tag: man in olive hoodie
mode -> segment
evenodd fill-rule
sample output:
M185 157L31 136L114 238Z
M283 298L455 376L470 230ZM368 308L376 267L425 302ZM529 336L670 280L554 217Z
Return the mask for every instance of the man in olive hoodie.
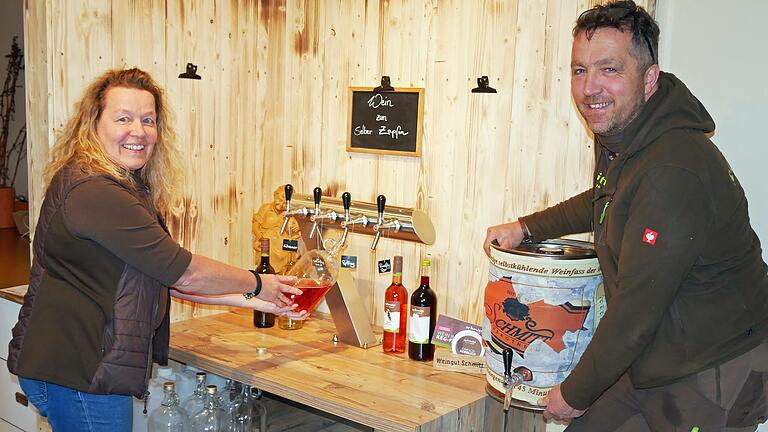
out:
M627 0L589 9L577 21L572 52L572 92L575 104L595 137L596 164L593 188L551 208L488 229L485 250L494 241L509 249L527 238L534 241L594 230L595 246L603 275L608 308L590 344L571 374L540 401L548 418L574 419L567 431L690 431L697 426L703 431L754 429L766 417L766 383L768 379L768 267L762 260L759 240L750 225L745 194L729 165L710 139L715 124L705 108L674 75L660 71L656 61L659 27L646 11Z

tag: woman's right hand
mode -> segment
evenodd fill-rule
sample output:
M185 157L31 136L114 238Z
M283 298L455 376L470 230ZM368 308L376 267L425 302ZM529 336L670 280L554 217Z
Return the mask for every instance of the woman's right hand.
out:
M289 296L291 294L301 295L302 291L294 286L297 280L295 276L290 276L266 274L260 274L262 285L262 289L257 298L274 304L279 307L291 307L293 303Z

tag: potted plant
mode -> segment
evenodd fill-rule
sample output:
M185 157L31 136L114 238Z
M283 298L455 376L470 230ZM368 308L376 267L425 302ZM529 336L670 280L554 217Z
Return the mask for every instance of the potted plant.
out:
M12 216L15 199L15 193L14 184L20 164L24 159L26 151L26 124L17 131L12 130L16 104L15 103L17 90L20 86L18 82L19 75L23 67L23 53L17 42L17 36L13 39L10 53L5 56L8 60L5 79L0 96L0 228L9 228L15 225Z

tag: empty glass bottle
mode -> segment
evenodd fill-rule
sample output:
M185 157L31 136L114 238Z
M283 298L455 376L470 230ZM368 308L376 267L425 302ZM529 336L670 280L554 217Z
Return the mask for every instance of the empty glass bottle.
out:
M267 411L262 399L262 394L261 390L247 386L246 395L248 396L250 409L250 420L251 424L249 432L267 432Z
M226 413L219 405L217 394L217 387L214 385L208 385L206 388L206 396L204 409L192 417L191 422L191 432L222 432L227 430L228 424Z
M165 382L163 386L164 396L160 406L151 413L149 420L148 428L149 432L187 432L189 425L189 421L186 413L179 405L179 401L178 396L175 391L175 384L172 382Z
M205 372L197 372L195 376L196 383L196 387L193 394L183 400L182 407L190 418L199 412L203 410L205 401L206 381L207 376Z
M234 380L227 378L223 387L218 391L217 396L219 401L219 405L225 412L229 413L231 405L237 396L239 392L236 388L236 384Z
M229 407L229 412L230 422L227 430L230 432L251 432L251 402L249 396L250 390L250 386L244 385L240 385L240 391L232 401Z

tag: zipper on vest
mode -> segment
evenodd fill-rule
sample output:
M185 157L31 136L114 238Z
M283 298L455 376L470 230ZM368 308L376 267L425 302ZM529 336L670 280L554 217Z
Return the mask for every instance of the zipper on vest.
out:
M149 390L145 391L142 397L143 401L143 409L142 413L145 415L147 414L147 410L148 398L150 394Z
M144 387L144 392L143 397L144 403L143 414L147 415L147 404L150 393L148 390L148 383L151 375L152 369L153 342L154 338L154 333L149 341L149 345L147 362L147 366L145 374ZM152 321L150 322L154 323L154 318L156 315L159 305L158 306L159 301L156 301L153 308Z

